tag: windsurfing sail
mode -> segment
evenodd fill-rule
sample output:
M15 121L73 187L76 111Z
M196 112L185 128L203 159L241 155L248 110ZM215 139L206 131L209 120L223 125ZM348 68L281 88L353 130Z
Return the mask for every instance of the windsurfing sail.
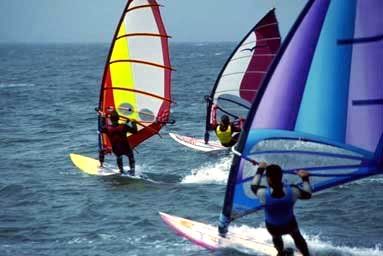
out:
M314 192L377 174L383 174L383 20L381 16L383 12L383 0L351 1L310 0L306 5L283 43L264 80L250 111L242 134L235 152L228 180L223 209L220 218L220 226L225 228L232 220L263 208L251 190L250 185L256 170L246 159L267 160L281 165L285 172L284 178L289 182L297 179L294 170L305 169L309 171Z
M235 119L241 117L245 118L257 93L268 68L280 46L281 39L278 27L278 23L273 9L266 14L248 33L239 44L228 59L218 76L210 95L206 97L207 101L207 110L206 123L205 142L207 143L209 139L209 131L214 129L213 115L218 116L225 114ZM217 113L213 108L213 103L217 108Z
M100 92L99 111L105 115L116 109L121 118L128 118L134 120L138 123L138 133L126 136L132 148L154 135L169 121L171 98L171 68L168 43L168 38L160 12L160 5L154 0L129 0L125 8L114 36L106 63ZM107 152L111 150L111 144L106 134L99 134L99 145L101 149ZM99 116L99 126L102 126L102 118Z

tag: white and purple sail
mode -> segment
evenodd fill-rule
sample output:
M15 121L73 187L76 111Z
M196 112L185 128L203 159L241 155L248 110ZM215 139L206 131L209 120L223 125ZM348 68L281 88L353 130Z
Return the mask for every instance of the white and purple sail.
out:
M350 0L346 1L310 0L306 5L289 33L266 75L249 112L243 133L236 148L237 154L234 158L230 171L220 225L228 225L232 220L263 208L251 191L250 184L256 170L245 159L264 159L280 164L285 171L285 177L290 180L296 178L294 170L305 169L311 173L313 190L315 192L341 184L374 175L383 173L383 18L383 0Z
M217 111L218 115L225 114L229 116L233 119L237 119L240 117L246 117L253 101L259 89L261 83L271 63L279 49L281 40L274 9L268 12L247 34L238 45L229 58L219 74L209 97L207 97L207 108L206 125L205 142L208 142L208 131L214 129L211 111L214 103L217 107Z

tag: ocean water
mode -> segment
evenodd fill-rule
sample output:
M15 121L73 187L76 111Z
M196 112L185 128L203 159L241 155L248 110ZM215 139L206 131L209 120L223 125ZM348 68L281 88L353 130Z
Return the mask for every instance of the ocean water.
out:
M219 71L235 45L231 43L172 43L171 48L172 62L177 71L173 73L173 98L178 103L174 106L172 116L178 124L164 128L161 137L155 136L138 147L136 154L137 169L158 182L129 181L119 178L92 177L79 172L72 164L68 156L72 152L97 157L97 118L93 108L97 106L99 89L108 45L96 44L0 45L0 153L0 256L42 255L186 255L251 255L251 251L244 254L231 250L225 250L213 253L198 247L178 237L163 224L157 213L161 211L215 225L222 206L225 190L225 184L232 156L227 152L209 154L194 152L171 140L167 133L172 132L202 137L204 126L204 105L203 96L209 93ZM314 255L361 255L370 256L383 255L383 176L377 176L328 190L314 196L311 201L297 202L296 211L300 226ZM270 239L263 225L263 213L259 212L232 223L234 228L255 236L261 236L266 240ZM110 156L109 161L114 164L114 158Z

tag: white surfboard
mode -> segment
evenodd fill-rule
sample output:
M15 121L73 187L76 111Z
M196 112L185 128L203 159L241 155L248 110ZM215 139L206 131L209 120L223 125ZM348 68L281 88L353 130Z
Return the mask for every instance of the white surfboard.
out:
M143 179L148 181L155 182L151 180L141 176L134 176L124 173L125 174L120 174L119 169L105 163L103 167L100 167L100 164L98 160L92 158L77 154L72 153L71 152L70 157L74 165L81 171L90 175L101 176L111 176L113 175L126 178L133 179Z
M262 240L256 237L247 235L242 233L237 233L229 231L225 238L221 237L218 232L218 228L214 226L191 220L175 216L160 212L160 215L162 219L171 229L175 231L177 235L181 236L202 247L210 250L214 250L226 248L232 248L241 251L249 251L265 255L276 255L277 251L272 244L266 243ZM293 252L295 256L300 256L301 254L297 252Z
M230 149L228 148L223 146L217 141L211 141L210 140L208 144L205 144L204 139L200 139L192 137L186 136L181 135L173 133L169 133L170 137L173 139L177 142L185 146L199 151L208 152L224 150Z

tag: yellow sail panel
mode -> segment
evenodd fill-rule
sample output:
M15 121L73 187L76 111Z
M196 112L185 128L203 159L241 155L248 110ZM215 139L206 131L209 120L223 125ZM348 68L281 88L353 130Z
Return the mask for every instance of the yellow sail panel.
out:
M125 35L126 33L126 24L125 26L126 14L123 21L120 25L120 27L117 34L117 38Z
M110 66L112 85L114 87L125 89L133 89L134 85L133 68L132 63L125 61L129 59L129 45L128 38L124 37L126 38L121 38L115 41L110 61ZM130 112L129 117L134 119L138 119L138 114L134 111L137 105L136 98L135 94L128 91L120 90L114 90L113 92L114 102L117 109L116 110L121 114L126 116ZM126 34L125 24L123 22L120 27L118 35L122 35ZM133 111L126 111L127 108L131 108ZM125 111L121 111L121 107L125 109Z

